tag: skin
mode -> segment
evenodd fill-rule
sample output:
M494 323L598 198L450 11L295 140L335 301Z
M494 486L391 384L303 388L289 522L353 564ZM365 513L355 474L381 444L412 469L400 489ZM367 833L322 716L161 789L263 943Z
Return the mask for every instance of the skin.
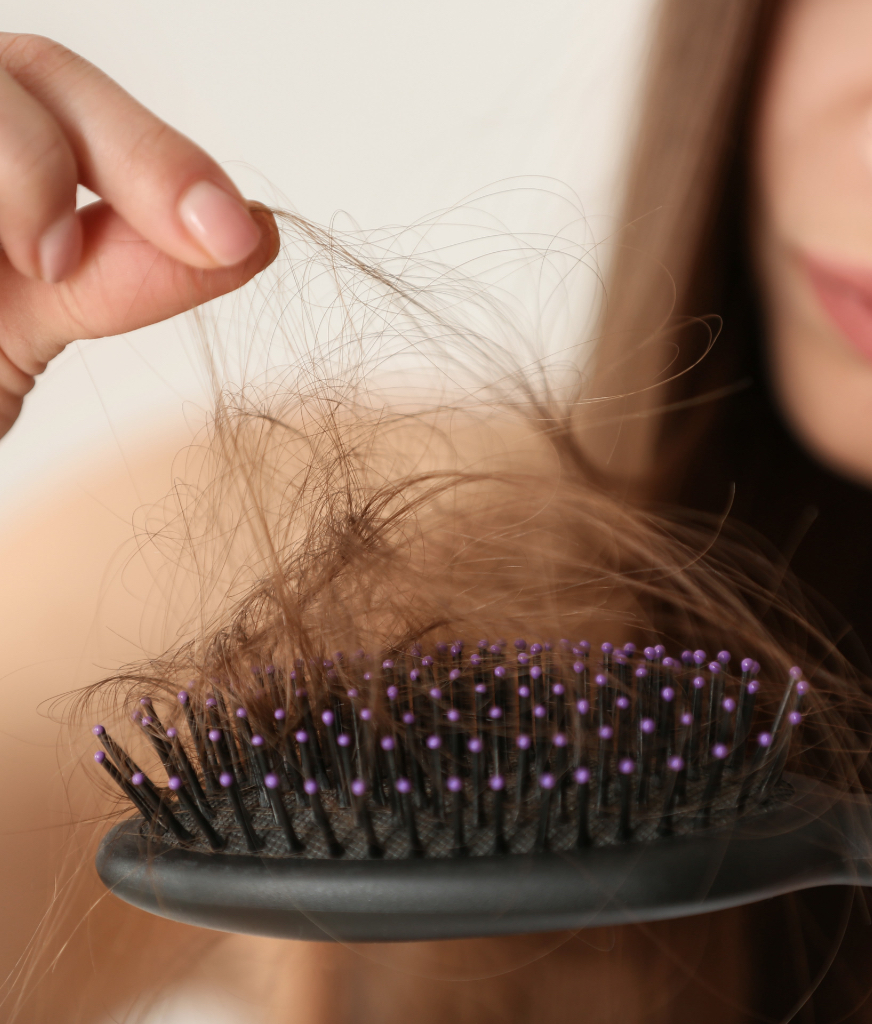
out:
M808 447L826 463L855 480L872 485L872 448L868 440L872 426L872 59L872 6L865 0L787 0L762 88L753 154L757 259L769 324L770 356L775 387L785 416Z
M158 119L94 66L57 43L41 37L0 33L0 392L0 436L9 430L36 378L70 341L120 334L173 316L241 286L276 257L279 236L271 213L260 207L250 208L218 164L190 140ZM79 182L102 199L76 213L76 187Z

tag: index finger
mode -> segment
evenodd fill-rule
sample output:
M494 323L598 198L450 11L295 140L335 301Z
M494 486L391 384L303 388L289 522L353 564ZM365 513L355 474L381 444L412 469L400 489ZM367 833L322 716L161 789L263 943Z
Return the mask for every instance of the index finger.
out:
M99 69L61 45L42 37L0 33L0 65L49 111L60 126L75 155L80 182L107 201L125 221L162 252L193 267L206 268L235 265L248 256L261 241L261 233L233 183L216 162L191 140L159 119Z

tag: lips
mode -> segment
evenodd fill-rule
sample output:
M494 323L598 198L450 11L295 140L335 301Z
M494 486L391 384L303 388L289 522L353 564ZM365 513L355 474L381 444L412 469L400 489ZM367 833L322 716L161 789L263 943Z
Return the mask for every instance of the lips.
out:
M872 362L872 271L843 267L805 256L803 262L806 273L819 301L833 323L860 354Z

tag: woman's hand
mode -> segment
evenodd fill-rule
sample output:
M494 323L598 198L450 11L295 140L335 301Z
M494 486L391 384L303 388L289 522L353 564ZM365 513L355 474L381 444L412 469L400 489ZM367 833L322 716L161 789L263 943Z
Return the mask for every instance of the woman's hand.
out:
M101 71L57 43L41 37L0 33L0 396L0 437L11 427L36 376L70 341L123 333L172 316L241 286L276 257L279 242L274 220L266 208L248 205L219 165L191 141L154 116ZM98 194L102 199L76 212L77 182Z

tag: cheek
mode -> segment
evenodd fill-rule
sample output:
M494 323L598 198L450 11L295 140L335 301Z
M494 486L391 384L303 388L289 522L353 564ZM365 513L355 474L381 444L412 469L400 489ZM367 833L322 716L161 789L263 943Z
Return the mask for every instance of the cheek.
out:
M773 386L783 415L807 448L826 464L849 477L869 485L872 481L872 364L853 350L828 317L813 291L804 270L785 244L771 236L761 241L758 251L758 265L766 298L768 358Z

